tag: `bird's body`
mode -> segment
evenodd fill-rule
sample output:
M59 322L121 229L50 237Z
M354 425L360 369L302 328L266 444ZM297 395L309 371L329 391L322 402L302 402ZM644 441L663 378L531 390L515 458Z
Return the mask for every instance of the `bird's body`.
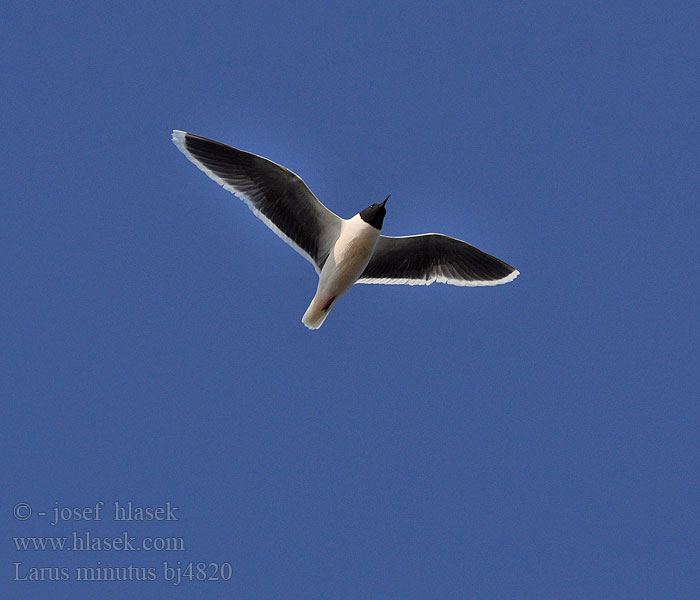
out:
M340 235L336 241L321 271L316 294L301 321L310 329L318 329L325 320L333 304L353 286L364 271L371 258L380 235L380 231L366 222L358 214L348 220L343 220Z
M176 130L173 134L173 141L186 157L211 178L246 202L256 215L314 266L319 276L317 291L302 319L307 328L317 329L322 325L336 301L356 283L371 283L427 285L435 281L463 286L495 285L511 281L520 273L508 264L460 240L436 233L399 237L381 236L386 201L373 204L347 220L335 215L322 204L296 174L269 160L196 135Z

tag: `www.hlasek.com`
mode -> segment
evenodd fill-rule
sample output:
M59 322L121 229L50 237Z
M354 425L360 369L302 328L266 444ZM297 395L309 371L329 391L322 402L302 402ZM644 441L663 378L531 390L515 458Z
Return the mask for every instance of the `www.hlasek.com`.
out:
M80 533L73 531L70 536L24 536L12 537L16 551L185 551L185 541L183 537L144 537L137 540L125 531L118 536L95 536L89 530Z
M35 567L25 567L19 562L13 563L14 569L14 581L67 581L71 580L91 582L108 581L157 581L159 571L163 580L177 586L184 582L229 581L232 576L232 565L227 562L220 563L214 562L193 562L183 563L179 561L173 562L164 561L159 567L151 566L136 566L132 564L125 566L103 566L101 561L96 561L95 565L70 568L53 566Z

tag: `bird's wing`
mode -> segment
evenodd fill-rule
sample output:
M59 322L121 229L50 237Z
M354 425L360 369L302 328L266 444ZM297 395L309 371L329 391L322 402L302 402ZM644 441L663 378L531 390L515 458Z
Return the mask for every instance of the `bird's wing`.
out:
M430 233L419 235L399 237L380 236L372 257L357 283L376 284L392 284L429 285L435 281L460 286L489 286L510 282L518 276L519 272L506 263L460 240L440 234Z
M254 213L273 231L314 265L319 273L340 232L342 219L324 206L297 175L288 169L264 158L191 133L175 130L172 135L172 140L188 159L215 181L244 201Z

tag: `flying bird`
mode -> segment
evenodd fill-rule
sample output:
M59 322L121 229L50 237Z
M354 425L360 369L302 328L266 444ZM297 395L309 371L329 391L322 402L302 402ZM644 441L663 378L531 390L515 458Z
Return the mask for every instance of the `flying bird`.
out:
M244 201L264 223L312 264L320 277L316 293L302 319L303 324L310 329L320 328L335 303L356 283L429 285L435 281L460 286L491 286L510 282L520 274L511 266L463 241L438 233L394 237L381 235L388 197L382 202L372 204L347 220L338 216L321 203L299 176L288 169L260 156L187 132L174 130L171 139L187 158L212 179Z

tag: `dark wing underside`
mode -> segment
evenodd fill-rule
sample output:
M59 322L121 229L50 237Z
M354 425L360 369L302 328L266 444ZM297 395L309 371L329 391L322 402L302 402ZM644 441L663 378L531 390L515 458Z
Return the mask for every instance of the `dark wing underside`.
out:
M299 177L290 170L267 159L203 137L180 131L173 131L173 141L186 157L211 178L243 200L260 219L278 235L312 263L319 273L340 231L341 219L322 204Z
M425 285L438 282L461 286L485 286L502 284L512 281L520 273L510 265L460 240L441 234L430 233L421 235L398 237L380 236L372 258L357 283Z

